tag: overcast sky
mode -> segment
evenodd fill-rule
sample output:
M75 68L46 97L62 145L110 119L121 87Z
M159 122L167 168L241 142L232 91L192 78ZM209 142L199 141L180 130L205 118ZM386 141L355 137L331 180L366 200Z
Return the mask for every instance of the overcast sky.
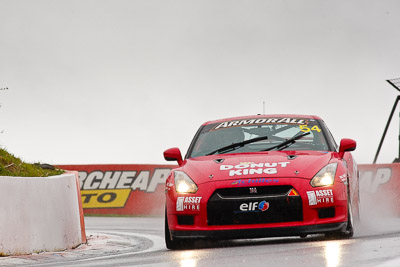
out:
M165 163L162 153L165 149L177 146L185 153L198 127L205 121L228 117L261 113L266 101L266 113L293 113L318 115L323 118L339 143L341 138L354 138L359 144L354 154L359 164L372 162L393 104L398 92L384 80L400 77L400 1L376 0L317 0L256 0L222 0L176 1L160 0L124 1L112 0L106 1L0 0L0 88L9 88L0 92L0 145L25 161L58 164L119 163ZM378 162L389 163L398 155L399 113L397 109Z

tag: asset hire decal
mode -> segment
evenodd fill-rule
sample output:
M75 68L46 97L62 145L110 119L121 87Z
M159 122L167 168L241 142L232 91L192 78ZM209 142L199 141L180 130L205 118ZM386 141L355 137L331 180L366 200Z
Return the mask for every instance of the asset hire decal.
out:
M200 211L200 204L202 197L179 197L177 198L176 207L176 211L183 211L187 210L192 211Z
M326 189L324 190L319 190L311 191L307 191L308 201L309 199L309 205L312 206L320 204L329 204L334 203L334 198L332 189Z

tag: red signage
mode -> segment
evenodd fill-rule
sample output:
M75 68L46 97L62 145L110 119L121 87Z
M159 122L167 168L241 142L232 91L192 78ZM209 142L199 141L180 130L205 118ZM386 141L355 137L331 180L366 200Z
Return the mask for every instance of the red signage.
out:
M85 214L105 214L128 215L163 215L165 207L165 181L170 171L175 165L58 165L59 168L78 171L79 175L82 203L83 209Z
M400 187L400 163L395 163L393 164L377 164L359 165L360 175L360 183L361 201L364 206L368 206L368 203L378 204L387 209L391 207L392 208L391 213L400 217L400 207L399 203Z

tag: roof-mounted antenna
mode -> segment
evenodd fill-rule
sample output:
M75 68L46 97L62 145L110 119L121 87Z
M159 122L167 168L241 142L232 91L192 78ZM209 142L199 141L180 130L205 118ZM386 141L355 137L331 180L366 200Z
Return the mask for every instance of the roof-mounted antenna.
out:
M263 115L265 115L265 101L263 101Z

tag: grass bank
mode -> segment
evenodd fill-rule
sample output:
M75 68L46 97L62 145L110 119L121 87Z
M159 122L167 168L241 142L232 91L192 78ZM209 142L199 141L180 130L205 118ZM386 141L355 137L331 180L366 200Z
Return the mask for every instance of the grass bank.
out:
M64 173L64 170L56 169L52 166L47 164L35 163L32 164L23 162L22 160L16 157L4 149L0 148L0 176L6 176L29 177L45 177L62 174Z

